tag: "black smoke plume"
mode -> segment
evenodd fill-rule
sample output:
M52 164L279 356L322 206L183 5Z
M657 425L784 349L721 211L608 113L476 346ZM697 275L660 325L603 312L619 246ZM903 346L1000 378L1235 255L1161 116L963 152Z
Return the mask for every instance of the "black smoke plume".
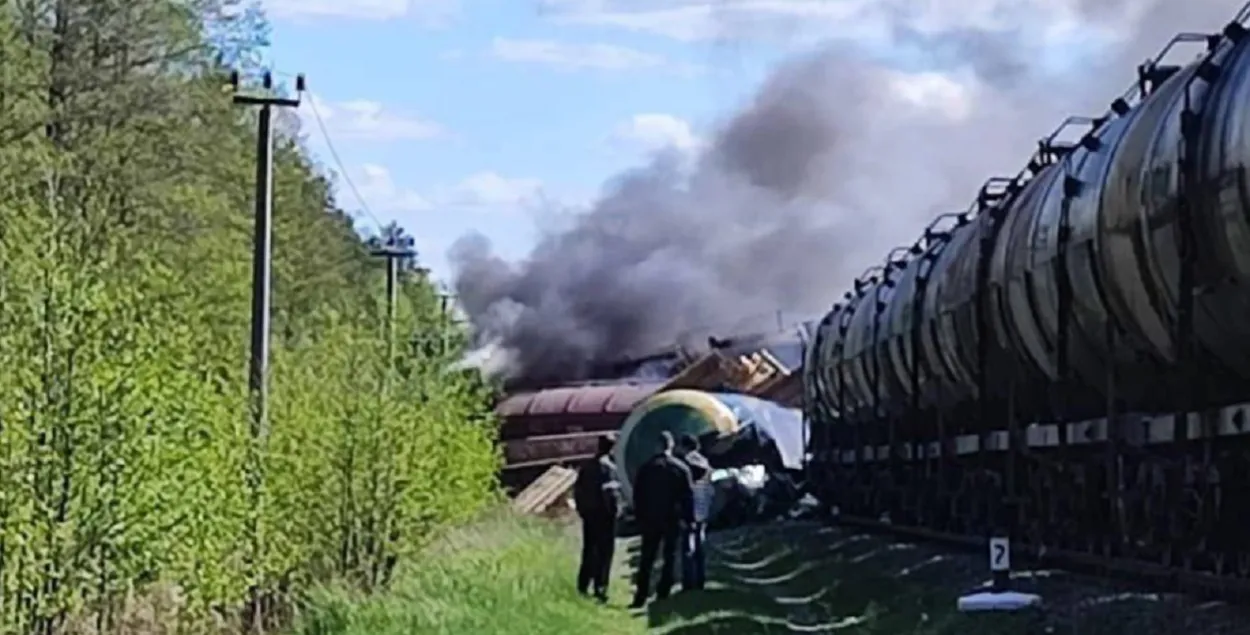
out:
M1130 34L1108 55L1077 62L1058 74L1040 62L1043 44L1028 45L1040 26L1021 16L995 28L921 28L908 21L907 3L886 1L880 10L893 43L943 65L949 74L903 74L889 69L853 43L836 39L780 65L745 104L722 124L694 156L672 149L610 180L592 206L559 230L547 232L524 262L508 263L495 256L489 242L479 234L463 237L450 251L457 295L477 334L479 349L468 362L515 381L580 380L600 364L706 338L710 331L781 311L816 317L841 295L864 268L881 263L890 247L912 243L933 215L965 208L982 182L994 175L1015 175L1038 140L1069 114L1099 115L1134 76L1134 67L1182 28L1218 29L1237 9L1229 3L1189 0L1146 6L1130 1L1075 0L1073 10L1085 20Z

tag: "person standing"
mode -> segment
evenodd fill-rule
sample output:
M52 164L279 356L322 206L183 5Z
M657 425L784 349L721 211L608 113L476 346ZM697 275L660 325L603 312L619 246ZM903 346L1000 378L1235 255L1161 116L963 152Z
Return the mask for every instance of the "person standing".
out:
M682 536L683 590L696 590L704 588L706 576L706 560L704 546L706 535L706 529L714 494L711 478L711 465L700 451L698 442L693 436L685 435L680 444L682 461L687 465L692 477L692 509L691 522L686 526Z
M671 433L664 430L661 434L661 451L640 467L633 484L634 512L641 535L640 557L636 577L636 588L631 608L642 608L650 595L650 577L657 555L663 550L663 561L656 591L657 599L666 599L670 594L673 586L681 523L692 520L693 507L691 474L685 464L674 456L675 442Z
M582 550L577 585L579 594L589 595L593 587L594 596L601 602L606 602L612 563L615 554L616 526L619 507L616 490L619 486L615 476L615 467L609 458L616 441L610 434L599 439L595 456L587 460L580 466L574 486L574 502L582 524Z

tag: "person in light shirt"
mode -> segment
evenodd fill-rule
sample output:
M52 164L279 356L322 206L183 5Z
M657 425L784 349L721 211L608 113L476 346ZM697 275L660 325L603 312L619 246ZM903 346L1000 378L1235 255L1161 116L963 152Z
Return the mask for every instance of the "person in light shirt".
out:
M706 557L704 547L707 524L714 497L714 490L711 478L712 472L710 464L700 451L698 441L692 436L686 435L681 438L680 449L681 459L690 470L692 482L692 519L683 530L682 569L682 590L696 590L704 588L706 573Z

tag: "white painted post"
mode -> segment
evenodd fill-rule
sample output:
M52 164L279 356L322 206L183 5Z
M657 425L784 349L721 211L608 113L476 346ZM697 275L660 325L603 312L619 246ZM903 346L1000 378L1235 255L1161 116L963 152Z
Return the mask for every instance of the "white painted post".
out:
M989 561L994 592L1001 592L1007 589L1010 574L1011 564L1010 541L1008 537L996 536L989 539Z

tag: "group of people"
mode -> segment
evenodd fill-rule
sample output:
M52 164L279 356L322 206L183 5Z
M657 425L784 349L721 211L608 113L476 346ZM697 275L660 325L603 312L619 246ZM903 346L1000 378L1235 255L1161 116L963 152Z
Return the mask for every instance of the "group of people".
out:
M682 559L682 590L700 589L704 586L706 575L705 539L714 493L711 482L711 466L699 449L699 443L693 436L685 435L678 441L667 430L661 433L661 450L639 468L632 486L634 516L641 535L641 542L635 592L631 608L642 608L650 597L652 569L659 554L663 556L656 594L657 599L668 598L674 585L677 560ZM600 440L596 456L581 465L574 488L574 502L582 521L582 555L578 581L578 592L606 601L615 544L617 519L620 513L619 485L610 455L615 443L614 437L606 436Z

